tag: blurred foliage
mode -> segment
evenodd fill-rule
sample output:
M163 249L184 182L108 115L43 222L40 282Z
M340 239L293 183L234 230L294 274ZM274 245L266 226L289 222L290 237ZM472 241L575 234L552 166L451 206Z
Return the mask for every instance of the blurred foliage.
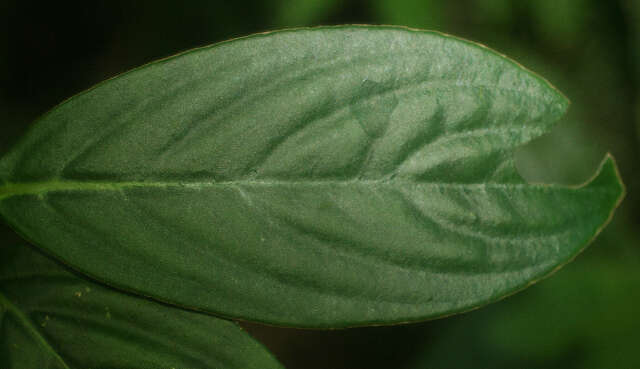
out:
M327 16L339 6L339 0L307 0L303 1L295 0L280 0L277 5L277 9L274 23L278 25L282 24L288 27L305 26L316 23L323 20Z
M637 92L637 87L640 86L640 48L636 47L640 44L640 2L632 0L628 0L624 3L627 16L627 20L630 25L630 27L632 34L630 38L629 47L632 50L635 70L636 72L633 85L636 86L636 126L639 142L640 140L640 96Z
M445 18L445 12L447 11L446 2L442 2L437 0L406 0L402 1L386 0L376 0L372 2L375 10L375 16L381 21L375 23L390 24L394 24L417 28L424 28L424 24L430 26L427 28L439 30L443 27Z
M529 0L455 0L250 0L231 2L196 0L185 2L153 1L66 2L58 3L0 0L0 152L6 151L34 119L64 99L100 81L144 63L195 47L251 33L281 28L346 23L394 24L442 31L480 42L505 54L550 80L573 101L570 112L551 134L516 152L518 167L527 180L542 182L581 183L593 173L605 152L614 153L629 193L613 221L583 255L552 278L499 303L456 317L414 325L337 331L310 331L264 327L247 323L247 329L266 343L289 368L499 368L625 368L640 367L636 349L640 328L634 313L640 310L640 298L636 287L640 281L640 6L639 0ZM5 242L17 236L4 227L0 227L0 236Z
M640 282L640 276L635 263L624 263L587 262L570 264L551 279L531 288L528 292L512 297L508 303L499 303L474 313L452 318L450 322L439 324L442 329L437 338L425 343L421 353L415 355L414 360L406 364L406 368L562 368L566 369L629 368L640 368L640 358L637 354L637 344L640 340L640 322L637 318L637 305L612 303L619 300L636 301L640 300L640 292L636 287Z
M534 26L534 30L539 37L546 42L569 48L576 42L580 41L580 37L588 30L585 29L597 14L592 7L592 3L588 0L559 1L557 0L535 0L537 1L526 2L529 8Z

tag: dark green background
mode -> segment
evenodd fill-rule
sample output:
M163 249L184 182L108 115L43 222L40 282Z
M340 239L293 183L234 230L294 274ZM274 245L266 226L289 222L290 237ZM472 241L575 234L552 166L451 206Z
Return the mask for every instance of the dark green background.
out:
M584 254L550 279L501 302L470 313L438 321L404 326L367 328L338 331L308 331L246 325L252 334L268 345L288 368L625 368L640 367L637 345L640 340L640 291L640 162L638 129L640 125L640 2L631 0L464 0L460 1L414 0L286 0L162 2L158 1L33 2L0 0L0 152L6 151L32 121L58 103L100 81L150 61L192 48L247 34L286 27L350 23L391 24L438 30L480 42L501 52L549 79L573 101L570 112L552 133L516 153L520 170L528 180L578 184L589 178L607 150L616 157L629 194L610 225ZM4 242L12 242L16 236L3 225L0 229Z

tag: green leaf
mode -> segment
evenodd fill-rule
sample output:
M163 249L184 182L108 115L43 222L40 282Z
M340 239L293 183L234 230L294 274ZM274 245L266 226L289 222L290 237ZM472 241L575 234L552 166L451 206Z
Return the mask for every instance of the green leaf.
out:
M576 256L607 223L624 192L612 158L606 158L596 177L582 188L524 183L512 161L512 149L548 131L569 105L566 99L544 80L485 47L438 33L388 27L339 27L285 31L258 35L199 49L143 67L106 82L61 104L41 119L0 164L0 214L26 238L85 273L116 286L183 306L241 319L304 327L334 327L414 321L444 316L492 302L537 281Z
M81 278L26 245L1 246L0 252L0 367L8 369L77 368L130 368L282 368L264 348L234 323L198 313L186 311L122 293Z

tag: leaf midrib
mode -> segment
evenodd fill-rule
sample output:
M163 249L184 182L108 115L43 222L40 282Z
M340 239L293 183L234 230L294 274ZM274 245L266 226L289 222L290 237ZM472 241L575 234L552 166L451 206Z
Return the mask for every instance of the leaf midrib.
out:
M71 369L71 368L56 351L28 317L21 311L19 307L13 304L5 295L0 292L0 305L5 307L7 311L13 314L19 321L26 330L28 332L35 338L42 348L50 354L66 369Z
M375 186L400 186L446 188L475 189L497 188L502 189L537 189L550 188L574 190L579 188L585 190L585 185L576 186L545 184L515 183L499 183L495 182L475 183L422 182L417 180L413 181L402 178L387 178L383 179L359 179L337 180L308 180L304 181L284 180L259 180L245 179L229 181L196 181L192 182L182 181L126 181L118 182L96 181L50 181L19 183L8 183L0 187L0 201L14 196L29 195L43 195L54 192L117 192L134 188L181 188L195 190L220 187L236 188L240 186L290 186L320 186L324 185L345 186L352 185Z

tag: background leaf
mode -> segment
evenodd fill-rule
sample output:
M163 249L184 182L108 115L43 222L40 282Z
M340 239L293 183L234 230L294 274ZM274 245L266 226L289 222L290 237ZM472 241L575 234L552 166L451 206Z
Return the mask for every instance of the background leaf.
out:
M637 287L639 280L634 263L612 263L590 260L582 263L573 263L558 273L558 277L534 287L512 299L510 304L498 304L474 314L453 318L446 328L443 324L440 338L435 341L425 337L413 339L421 341L420 348L403 368L476 368L481 367L504 368L524 368L561 367L570 369L615 367L632 368L640 365L635 343L640 339L640 326L634 306L618 302L637 301L640 297ZM451 357L459 352L460 345L465 347L466 355L452 362ZM537 326L538 330L528 330L532 326Z
M345 27L281 32L242 39L194 51L155 63L107 82L64 103L44 117L13 151L0 162L0 178L7 182L0 190L0 211L20 233L80 269L109 283L179 304L239 318L294 326L329 327L400 322L431 318L462 311L495 300L535 282L575 256L602 229L624 192L611 157L605 160L596 179L581 188L525 184L517 174L512 158L512 149L546 132L567 108L567 101L549 84L508 59L475 44L435 33L380 27Z
M371 3L377 15L385 24L394 24L403 25L411 27L442 30L444 17L448 9L446 5L439 4L436 0L408 0L399 2L391 0L376 0Z
M326 15L336 8L339 2L338 0L310 0L302 2L291 0L278 0L275 6L277 10L274 18L274 24L281 26L284 25L289 27L296 26L302 26L326 17Z
M143 299L127 295L79 277L25 244L13 244L0 246L0 366L7 369L80 368L260 368L282 368L275 359L262 347L234 323L198 313L190 312Z

